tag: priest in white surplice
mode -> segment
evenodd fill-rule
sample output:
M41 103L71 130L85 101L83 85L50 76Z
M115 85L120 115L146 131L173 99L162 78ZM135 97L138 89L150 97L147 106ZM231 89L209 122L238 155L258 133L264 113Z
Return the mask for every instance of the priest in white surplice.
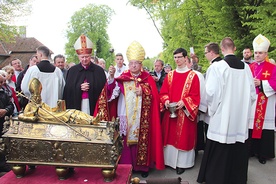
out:
M50 51L47 47L43 46L41 46L37 48L37 55L39 62L40 60L39 64L33 66L28 69L22 81L21 88L23 92L26 96L30 97L29 84L30 81L34 78L36 78L41 82L42 86L42 94L41 92L42 101L51 107L55 107L59 99L62 99L63 92L65 84L62 71L57 67L51 64L49 60L50 56Z
M210 117L209 127L207 135L207 140L198 178L197 180L199 183L206 182L206 184L221 184L246 183L247 179L248 163L248 146L247 142L248 136L248 128L250 112L252 105L256 98L255 89L251 72L249 66L241 61L234 55L235 47L234 43L231 38L226 37L221 41L221 49L224 56L224 60L212 64L207 70L206 83L206 87L208 110Z

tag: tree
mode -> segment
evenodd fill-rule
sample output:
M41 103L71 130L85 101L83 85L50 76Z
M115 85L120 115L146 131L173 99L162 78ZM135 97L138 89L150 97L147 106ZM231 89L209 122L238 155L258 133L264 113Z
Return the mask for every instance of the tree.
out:
M31 12L30 9L31 8L29 0L0 0L0 41L8 42L13 40L14 37L20 34L20 30L16 27L11 25L11 23L19 17L28 15Z
M111 45L109 41L109 37L107 33L107 27L110 22L111 17L115 12L106 5L101 5L97 6L93 4L89 4L84 8L74 13L69 24L66 37L68 38L68 42L66 44L65 48L65 52L67 56L67 60L75 62L79 60L78 59L73 46L75 42L81 34L85 34L93 42L94 46L94 52L96 49L97 57L106 59L107 64L107 68L110 64L114 58L113 52L110 52Z
M151 71L154 69L154 62L156 58L145 58L145 60L143 62L143 66L148 68L150 72Z
M173 50L179 47L183 47L187 49L192 46L194 47L196 53L200 59L200 63L205 71L209 64L204 55L204 46L210 42L215 42L219 43L224 37L231 37L235 42L237 49L236 54L242 59L242 51L244 47L248 46L252 47L252 41L260 32L269 38L271 42L270 57L276 57L276 53L275 49L276 41L274 37L276 30L275 31L276 17L276 12L275 8L276 4L275 0L222 0L211 0L209 1L203 0L134 0L128 0L132 5L146 10L150 14L150 18L152 19L161 21L161 34L164 41L162 59L174 66L176 66L172 59Z
M275 39L276 32L276 28L275 30L276 24L276 11L275 7L276 5L276 1L274 0L261 0L257 1L253 1L254 3L247 5L249 6L244 7L244 10L252 13L248 14L248 19L251 21L245 21L244 24L245 25L251 28L250 31L252 35L257 36L258 34L262 34L267 37L270 41L271 45L270 46L269 53L269 57L275 59L276 57L276 49L275 51L276 45L276 37Z

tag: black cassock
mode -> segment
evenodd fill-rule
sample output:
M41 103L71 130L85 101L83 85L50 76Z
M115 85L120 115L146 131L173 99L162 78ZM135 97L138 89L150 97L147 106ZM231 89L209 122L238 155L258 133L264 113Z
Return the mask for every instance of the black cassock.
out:
M81 85L85 80L89 83L90 87L88 93L89 93L90 115L93 115L96 104L101 92L104 87L106 83L106 76L104 70L99 66L92 63L91 63L87 69L86 69L80 64L78 64L74 66L69 69L66 78L66 83L64 88L63 99L65 100L67 109L74 109L81 110L82 93L81 89Z

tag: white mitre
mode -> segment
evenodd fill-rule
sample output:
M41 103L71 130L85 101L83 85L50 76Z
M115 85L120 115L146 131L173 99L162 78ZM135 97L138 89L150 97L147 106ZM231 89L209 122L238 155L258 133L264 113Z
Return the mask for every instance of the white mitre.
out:
M92 41L87 37L83 34L77 39L77 40L74 45L75 50L78 55L86 54L90 54L92 53L93 45Z
M253 40L253 46L254 52L258 51L259 52L268 52L269 47L270 45L270 41L264 36L260 34Z

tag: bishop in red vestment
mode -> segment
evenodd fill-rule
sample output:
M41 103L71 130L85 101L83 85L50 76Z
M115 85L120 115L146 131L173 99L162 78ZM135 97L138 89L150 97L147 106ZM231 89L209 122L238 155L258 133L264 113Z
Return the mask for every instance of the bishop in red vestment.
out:
M120 132L124 140L124 146L120 162L118 163L127 164L132 164L134 171L142 171L142 176L146 178L150 167L155 165L156 169L164 169L163 147L161 133L160 111L159 109L160 101L157 88L154 80L148 72L142 71L142 62L144 59L144 50L138 42L133 42L129 47L127 51L127 55L129 62L129 70L124 71L116 80L121 92L124 96L124 100L118 105L125 106L125 111L124 115L126 118L126 123L121 122L120 128ZM109 85L109 94L115 87L115 81ZM110 76L114 76L114 66L109 67Z

